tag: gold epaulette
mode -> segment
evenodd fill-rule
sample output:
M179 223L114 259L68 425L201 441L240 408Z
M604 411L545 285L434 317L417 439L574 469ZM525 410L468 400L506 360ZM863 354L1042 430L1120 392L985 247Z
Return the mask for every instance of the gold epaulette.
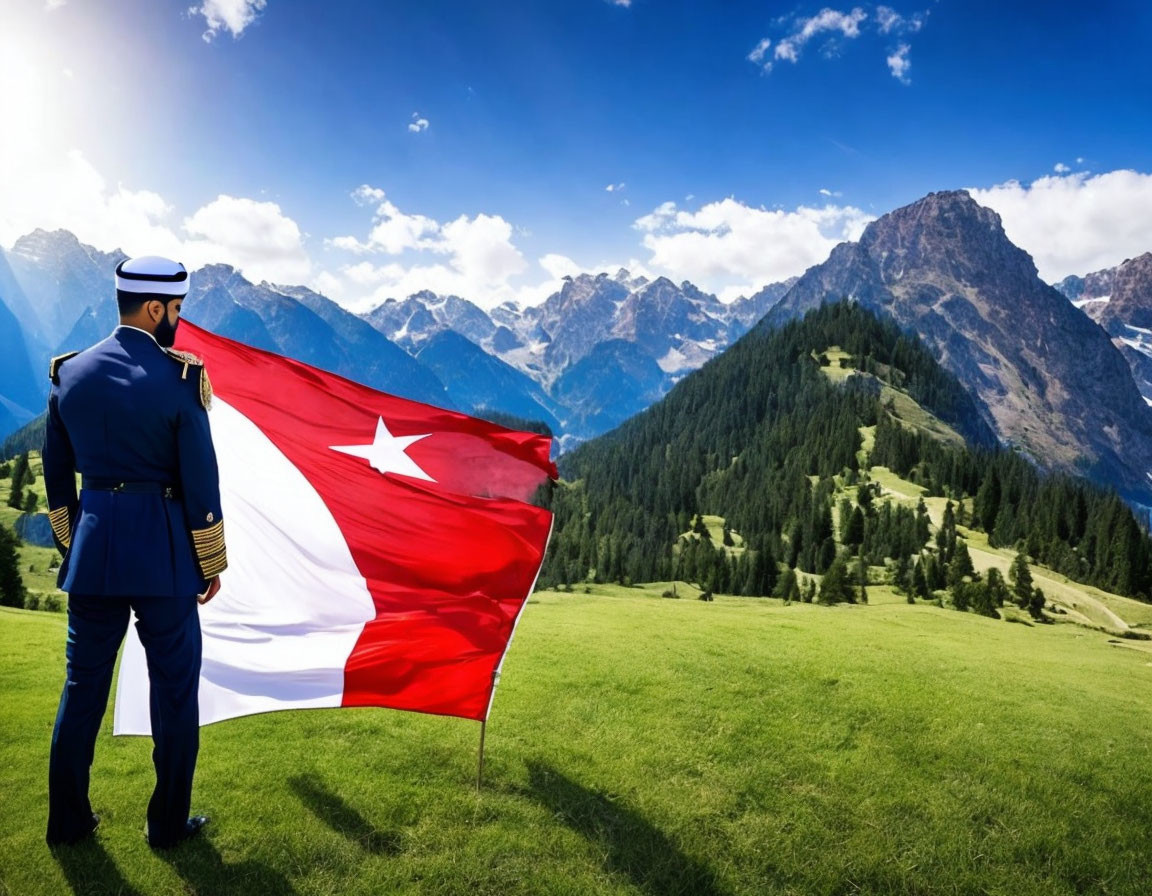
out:
M203 407L207 410L211 408L212 388L203 361L192 353L169 348L165 350L168 356L175 361L183 365L181 379L187 379L190 367L198 367L199 371L200 400Z
M60 366L66 361L78 354L78 352L73 351L51 358L50 363L50 367L49 378L54 385L59 385L58 375Z

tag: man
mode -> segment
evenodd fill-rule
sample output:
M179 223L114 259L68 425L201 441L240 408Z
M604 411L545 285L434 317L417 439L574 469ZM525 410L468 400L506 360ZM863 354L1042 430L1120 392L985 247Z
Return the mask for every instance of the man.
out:
M93 834L99 821L88 800L89 777L96 737L106 708L115 659L132 613L148 659L156 786L147 810L147 838L153 848L168 848L198 833L208 819L188 814L199 739L198 690L202 641L196 602L205 603L219 591L219 575L227 565L216 462L207 414L211 391L203 365L193 356L171 350L189 280L183 264L152 256L126 260L115 269L120 325L107 339L84 351L54 358L50 368L51 387L43 462L50 520L63 560L57 585L69 593L66 679L54 728L50 758L47 842L52 846L75 843ZM83 477L77 498L76 471Z

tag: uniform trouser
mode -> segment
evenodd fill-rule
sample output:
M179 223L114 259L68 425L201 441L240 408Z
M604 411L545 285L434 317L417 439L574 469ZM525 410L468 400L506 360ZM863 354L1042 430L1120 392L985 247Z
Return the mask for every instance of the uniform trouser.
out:
M49 814L47 838L51 842L67 841L85 833L91 826L92 809L89 800L89 775L97 735L106 709L116 655L126 631L132 609L137 615L137 630L146 653L150 687L150 710L156 783L147 811L149 841L155 844L175 842L183 832L189 811L192 784L199 742L198 686L201 661L201 635L196 597L123 597L70 594L68 605L67 673L52 740L49 771Z

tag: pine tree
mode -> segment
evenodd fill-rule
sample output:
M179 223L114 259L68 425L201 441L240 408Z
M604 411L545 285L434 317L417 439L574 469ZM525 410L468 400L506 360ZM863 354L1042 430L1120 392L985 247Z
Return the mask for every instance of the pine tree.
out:
M820 586L819 597L819 602L823 604L833 604L843 602L854 603L856 598L855 586L846 562L843 557L837 557L831 564L826 571Z
M18 482L18 478L14 475L12 481L12 485L7 503L9 507L19 510L23 509L24 499L22 485Z
M862 543L864 539L865 518L863 512L860 507L856 507L849 516L847 525L844 532L843 541L844 544L851 547L859 547Z
M896 560L892 576L892 582L893 586L896 590L904 593L911 594L912 590L912 583L911 579L912 573L911 564L907 555L901 554Z
M0 525L0 606L23 608L26 593L19 569L18 538L6 527Z
M923 599L928 599L931 595L926 576L924 567L925 561L922 559L918 559L913 569L912 578L912 593L917 597Z
M965 541L959 540L948 568L947 582L950 587L967 579L975 579L977 576Z
M1018 552L1009 571L1009 577L1013 585L1013 590L1018 606L1024 609L1028 608L1033 595L1032 588L1032 578L1027 559L1023 552Z
M966 587L970 595L973 609L981 615L996 619L1000 618L1000 614L997 612L995 598L987 582L982 583L965 583L964 587Z
M35 492L29 490L26 495L23 509L25 513L30 514L36 513L38 508L38 497Z
M970 592L971 584L962 580L949 584L949 590L952 596L953 607L958 610L963 612L967 611L970 605Z
M17 457L14 463L12 473L12 478L13 488L19 487L22 488L26 485L31 485L35 478L31 474L27 451Z
M1042 611L1045 605L1046 598L1044 592L1038 587L1033 590L1027 608L1031 617L1037 620L1043 620L1043 615Z
M975 500L975 515L984 531L990 534L994 532L996 519L1000 509L1001 495L1000 479L994 467L982 484Z
M992 567L987 571L986 576L985 586L992 604L997 607L1002 607L1005 601L1010 598L1011 594L999 569Z
M791 569L786 569L780 576L772 595L782 599L786 605L795 600L800 600L801 593L795 570Z

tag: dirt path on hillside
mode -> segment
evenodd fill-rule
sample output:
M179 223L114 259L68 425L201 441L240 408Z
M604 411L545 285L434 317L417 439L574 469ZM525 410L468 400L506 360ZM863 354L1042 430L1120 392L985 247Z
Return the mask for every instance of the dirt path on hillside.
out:
M1048 600L1064 609L1069 617L1093 626L1102 626L1118 633L1130 631L1131 626L1102 602L1087 594L1082 590L1051 577L1041 568L1030 565L1034 585L1042 589ZM998 554L968 543L968 549L974 565L978 571L983 572L994 566L1000 570L1006 579L1012 561Z

